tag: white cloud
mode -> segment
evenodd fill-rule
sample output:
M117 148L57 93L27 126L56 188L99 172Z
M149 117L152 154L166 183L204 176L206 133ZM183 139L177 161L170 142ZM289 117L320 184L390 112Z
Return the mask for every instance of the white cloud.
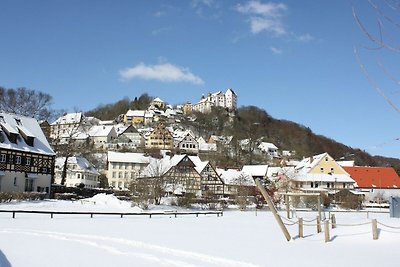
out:
M271 32L280 35L286 34L286 30L282 22L282 17L284 13L287 9L286 5L282 3L274 3L270 2L266 3L261 3L260 1L256 1L252 0L244 4L239 4L236 6L236 10L241 13L250 16L249 20L250 24L251 32L255 34L265 31Z
M195 84L203 84L204 82L201 78L191 73L189 69L173 65L169 63L165 63L156 65L147 65L143 63L139 63L139 64L135 66L130 68L126 68L120 71L119 74L122 80L128 80L136 78L139 78L147 80L156 80L166 82L189 82Z
M275 47L272 47L271 45L270 50L273 52L271 53L278 54L282 54L283 52L283 50Z
M297 36L296 35L297 40L303 42L309 42L314 40L315 38L309 34L308 33L306 34L301 35Z

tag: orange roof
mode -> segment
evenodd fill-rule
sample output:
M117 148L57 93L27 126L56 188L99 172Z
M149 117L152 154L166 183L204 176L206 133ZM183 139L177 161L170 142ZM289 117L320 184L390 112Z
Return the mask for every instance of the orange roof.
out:
M394 169L389 167L343 167L357 183L356 187L361 188L400 188L400 178Z

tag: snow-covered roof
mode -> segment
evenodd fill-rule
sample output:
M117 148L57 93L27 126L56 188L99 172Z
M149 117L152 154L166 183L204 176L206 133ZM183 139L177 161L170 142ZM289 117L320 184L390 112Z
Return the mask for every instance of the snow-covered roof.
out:
M274 180L275 177L279 177L280 175L284 175L288 177L288 178L292 178L294 175L295 171L294 167L268 167L267 173L267 177L271 180Z
M337 165L338 164L342 167L354 167L355 165L355 161L349 160L351 161L336 161Z
M76 113L68 113L58 118L55 122L51 123L51 125L62 124L75 124L80 123L83 117L82 113L80 112Z
M0 147L2 148L29 152L42 154L53 155L55 154L48 142L45 136L36 119L18 115L0 112ZM17 135L16 143L11 142L7 136L6 132ZM27 137L33 138L33 146L28 145L22 135L24 135Z
M162 100L158 97L154 99L153 102L159 102L163 103L165 101Z
M244 165L242 169L243 172L252 176L253 177L264 177L267 175L268 165Z
M305 158L295 167L296 171L300 171L304 173L306 173L315 167L324 157L328 155L326 152L321 154L306 158Z
M96 175L100 175L100 174L96 169L93 164L90 163L86 158L82 157L69 157L67 161L67 164L74 164L79 167L78 168L73 170L83 170L86 172L92 173L92 174ZM65 157L57 157L55 161L55 167L58 169L62 169L64 165L65 161Z
M196 171L200 174L202 172L209 162L210 161L201 161L201 159L197 156L189 156L190 160L195 164L195 167Z
M161 159L149 158L149 163L140 173L139 178L148 178L160 176L164 175L169 169L173 166L169 157L165 157Z
M234 169L226 169L228 170L217 168L216 171L221 178L224 182L225 184L232 185L238 185L240 182L240 185L255 186L255 182L251 176L241 171ZM239 180L243 179L243 181Z
M146 164L150 162L149 157L144 155L143 153L125 153L110 151L108 151L108 161L111 162L118 162L131 163L135 163Z
M143 110L128 110L126 114L126 116L133 117L144 117L145 115L145 111Z
M105 137L109 135L111 131L115 130L114 129L114 126L110 125L99 125L97 126L93 126L89 129L88 134L89 136L94 137Z
M266 142L261 142L259 146L257 147L260 149L264 151L273 150L275 150L279 149L272 143Z

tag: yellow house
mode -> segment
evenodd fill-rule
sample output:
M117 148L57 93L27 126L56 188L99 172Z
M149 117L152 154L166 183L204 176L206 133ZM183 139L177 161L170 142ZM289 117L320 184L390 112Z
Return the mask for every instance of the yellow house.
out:
M354 188L354 184L355 182L345 170L327 153L323 153L318 155L303 159L295 168L295 170L292 179L295 188L305 191L334 191L342 189L350 189Z
M124 116L124 123L128 125L133 124L144 124L145 120L145 111L143 110L128 110L128 111Z

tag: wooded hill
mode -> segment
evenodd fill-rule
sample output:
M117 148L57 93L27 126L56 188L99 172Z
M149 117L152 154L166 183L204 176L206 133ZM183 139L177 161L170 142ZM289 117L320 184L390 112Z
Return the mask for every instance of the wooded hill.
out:
M248 139L249 141L248 151L235 153L230 162L224 162L224 164L238 165L244 161L247 164L263 163L256 157L252 157L252 150L259 141L269 142L275 144L281 152L283 150L296 151L295 158L300 159L325 152L328 152L334 159L341 160L355 160L357 166L393 166L399 174L400 172L400 159L380 156L373 156L359 149L350 147L324 136L313 133L311 129L292 121L276 119L272 117L264 110L254 106L242 106L234 113L221 108L214 108L210 114L194 113L196 120L194 121L182 118L181 125L184 128L189 128L207 140L210 135L229 135L233 136L233 141L231 144L233 151L239 151L238 146L239 140ZM143 93L143 95L131 101L129 98L125 98L113 104L103 105L96 108L86 113L87 116L93 116L103 120L112 120L116 118L121 114L125 114L128 109L147 109L153 97ZM226 155L221 155L224 160Z

